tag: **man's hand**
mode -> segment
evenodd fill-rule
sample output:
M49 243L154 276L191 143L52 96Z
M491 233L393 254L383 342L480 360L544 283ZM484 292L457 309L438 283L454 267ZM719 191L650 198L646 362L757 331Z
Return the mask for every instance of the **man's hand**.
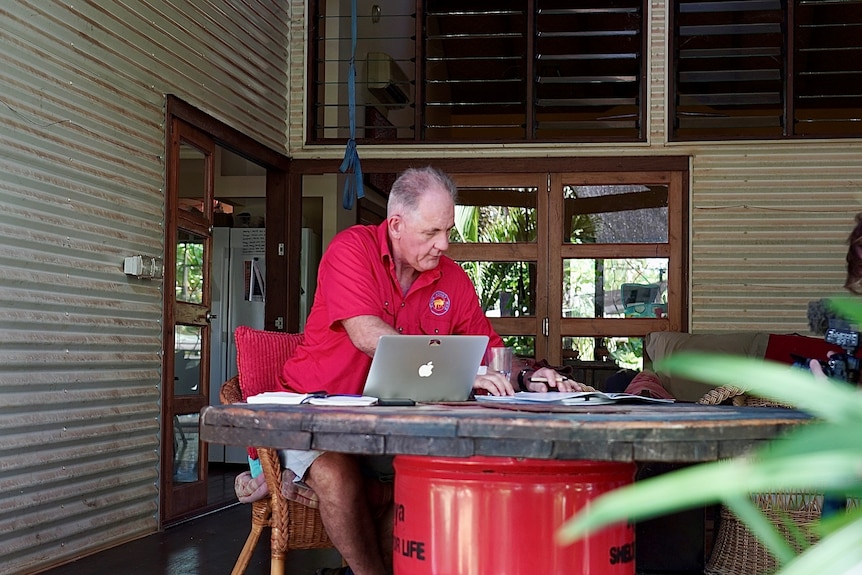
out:
M559 374L554 370L550 368L541 368L535 372L525 375L524 383L529 391L536 392L558 391L565 392L576 392L583 391L582 384Z
M483 375L477 375L473 385L474 391L483 390L491 395L500 396L509 396L513 395L515 391L510 381L502 374L498 372L490 371Z
M809 365L810 371L816 376L820 378L826 379L827 377L823 370L822 366L818 360L814 359L809 359ZM835 352L829 351L827 354L827 359L831 358Z

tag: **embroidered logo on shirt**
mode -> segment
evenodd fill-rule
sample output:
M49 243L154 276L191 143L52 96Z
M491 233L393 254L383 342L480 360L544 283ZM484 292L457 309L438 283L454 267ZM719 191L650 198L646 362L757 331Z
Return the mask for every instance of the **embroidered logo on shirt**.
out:
M444 314L449 310L451 303L449 295L442 291L436 291L431 297L429 304L430 311L434 314L439 316Z

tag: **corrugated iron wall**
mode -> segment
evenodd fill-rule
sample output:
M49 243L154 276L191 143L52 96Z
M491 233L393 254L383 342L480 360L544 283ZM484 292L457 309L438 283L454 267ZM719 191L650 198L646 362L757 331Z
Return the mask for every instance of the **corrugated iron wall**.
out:
M668 38L667 31L668 22L667 9L665 0L653 0L649 3L647 18L649 34L647 41L649 59L647 95L649 105L647 111L647 139L654 146L660 145L665 142L666 134L666 116L667 108L665 98L668 71L673 69L667 65Z
M807 307L809 301L847 293L842 290L846 268L847 238L853 228L855 214L862 210L862 142L847 140L843 142L822 143L805 141L742 145L715 145L692 150L692 279L691 314L693 331L755 330L783 333L808 331Z
M668 143L667 96L668 74L674 72L667 62L669 1L661 0L650 1L649 78L649 149L655 152L691 156L691 202L690 329L695 332L756 330L780 333L809 333L808 302L836 295L847 295L842 289L845 276L846 239L854 225L854 215L862 209L862 141L855 139L828 142L807 140L701 144Z
M179 3L133 0L123 2L18 0L0 5L0 312L0 573L28 573L158 529L158 496L162 283L133 279L123 274L123 257L136 254L164 257L164 94L172 93L280 152L286 146L287 36L287 2L257 0L197 0Z

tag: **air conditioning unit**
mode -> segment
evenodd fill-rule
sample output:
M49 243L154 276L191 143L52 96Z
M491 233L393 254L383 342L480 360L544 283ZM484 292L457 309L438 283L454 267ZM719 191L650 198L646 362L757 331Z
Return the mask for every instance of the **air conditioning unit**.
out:
M367 87L372 96L381 104L387 108L402 108L409 102L409 80L398 64L388 54L380 52L369 52L366 59Z

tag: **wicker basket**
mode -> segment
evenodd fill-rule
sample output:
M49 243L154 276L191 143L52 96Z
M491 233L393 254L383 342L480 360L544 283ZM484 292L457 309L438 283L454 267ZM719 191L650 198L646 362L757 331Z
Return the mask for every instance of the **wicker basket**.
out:
M775 559L760 542L730 510L722 505L715 543L704 571L705 575L756 575L772 573L777 570L778 564ZM802 551L803 547L794 537L790 536L787 524L791 524L802 533L809 544L816 543L817 539L811 527L820 519L822 498L806 493L770 493L753 495L760 509L791 545L797 553Z
M755 575L768 574L776 571L779 565L775 559L748 528L728 508L721 506L715 542L705 568L704 575ZM811 528L821 518L822 495L800 492L752 493L752 498L757 506L784 537L797 553L802 551L803 546L789 533L788 524L801 532L809 545L818 540ZM770 407L786 407L790 406L746 394L743 389L732 386L722 386L710 391L697 403L711 405L730 403L739 406Z

